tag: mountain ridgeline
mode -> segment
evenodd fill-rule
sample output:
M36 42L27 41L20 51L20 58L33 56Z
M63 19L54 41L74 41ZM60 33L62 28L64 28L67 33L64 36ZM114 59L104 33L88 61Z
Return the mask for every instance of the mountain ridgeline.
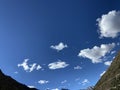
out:
M25 85L20 83L13 79L9 76L4 75L0 69L0 90L38 90L34 88L30 88Z
M120 90L120 51L115 58L106 72L97 83L94 88L93 90Z

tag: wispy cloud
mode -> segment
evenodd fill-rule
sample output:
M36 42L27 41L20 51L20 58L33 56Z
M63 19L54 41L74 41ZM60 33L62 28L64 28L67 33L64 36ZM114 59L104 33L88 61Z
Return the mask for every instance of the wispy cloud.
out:
M117 46L119 46L120 44L119 42L117 42Z
M18 74L18 71L13 72L16 74Z
M79 70L83 68L82 67L78 65L74 67L75 70Z
M63 49L68 47L67 44L65 44L61 42L57 45L51 45L50 48L54 49L58 51L64 50Z
M60 83L62 84L67 83L67 80L65 80Z
M34 63L32 64L31 64L29 68L29 72L32 72L35 68L36 70L36 65L38 64Z
M111 55L112 54L116 53L116 51L111 51Z
M108 61L104 62L105 65L110 66L112 62L113 61Z
M76 78L75 81L79 81L80 79L81 78Z
M97 63L102 62L102 61L101 57L102 59L108 52L109 54L111 50L115 47L115 43L111 43L113 44L101 44L101 46L100 47L96 46L95 46L91 49L89 48L81 50L79 54L77 55L80 57L82 57L90 59L92 62L93 63Z
M100 77L104 75L106 71L103 71L100 75Z
M53 89L51 90L60 90L57 88Z
M27 72L32 72L34 70L40 70L42 67L41 66L36 64L37 63L29 64L28 63L29 59L26 59L22 62L24 63L18 64L18 67L23 67L23 69Z
M39 80L38 83L42 85L42 84L46 84L50 82L46 80Z
M35 88L35 86L27 86L30 88Z
M85 84L90 83L88 79L84 79L82 82L82 85L87 85Z
M113 38L117 37L120 32L120 11L116 11L114 10L109 12L107 13L109 14L105 14L101 16L103 17L97 19L99 28L100 37L109 37Z
M54 69L59 69L67 67L69 64L65 63L67 62L62 61L59 61L51 63L48 65L49 69L56 70Z

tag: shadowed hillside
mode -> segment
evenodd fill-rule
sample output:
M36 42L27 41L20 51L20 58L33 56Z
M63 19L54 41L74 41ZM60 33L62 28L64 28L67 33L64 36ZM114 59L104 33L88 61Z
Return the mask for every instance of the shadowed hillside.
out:
M98 82L94 88L94 90L120 90L120 51L113 61L111 65L106 72L101 78Z
M4 75L0 69L0 90L38 90L34 88L29 88L26 86L20 83L13 79L9 76Z

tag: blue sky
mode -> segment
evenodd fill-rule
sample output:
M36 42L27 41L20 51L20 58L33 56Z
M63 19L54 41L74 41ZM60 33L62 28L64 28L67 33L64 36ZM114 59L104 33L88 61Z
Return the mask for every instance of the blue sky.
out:
M119 39L120 25L120 11L119 13L120 8L119 5L120 1L106 0L92 0L94 1L86 0L19 0L21 1L13 0L0 0L0 67L4 73L11 76L18 81L25 84L29 86L33 86L39 89L45 90L46 88L50 88L50 90L58 90L63 87L69 88L71 90L78 90L81 88L85 88L89 86L95 85L99 78L101 73L105 71L109 66L114 57L119 50L119 45L120 37Z

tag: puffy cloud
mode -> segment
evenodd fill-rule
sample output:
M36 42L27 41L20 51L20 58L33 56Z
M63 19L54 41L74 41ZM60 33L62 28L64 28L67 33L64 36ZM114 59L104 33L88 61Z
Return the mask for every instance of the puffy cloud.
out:
M77 55L80 57L82 57L90 59L92 62L93 63L97 63L102 62L102 61L101 57L102 59L108 52L109 54L111 50L115 47L115 43L111 43L113 44L101 44L101 46L100 47L96 46L95 46L91 49L89 48L81 50L79 54Z
M104 75L106 71L103 71L100 75L100 77Z
M36 70L40 70L42 68L39 64L36 68Z
M26 71L30 70L29 69L28 63L27 63L29 59L25 59L22 64L18 64L18 67L24 67L22 68Z
M63 49L68 47L67 44L65 44L61 42L59 44L54 46L55 45L52 45L49 47L58 51L64 50Z
M42 84L46 84L50 82L46 80L39 80L38 83L42 85Z
M49 69L56 70L54 69L59 69L67 67L69 64L65 63L67 62L62 61L59 61L51 63L48 65Z
M82 85L85 85L90 82L89 81L88 79L84 79L82 82Z
M81 68L78 64L77 66L73 68L76 70L82 69L82 66Z
M120 11L116 11L114 10L112 11L111 11L106 14L102 15L102 17L97 19L98 25L99 27L100 37L109 37L113 38L117 37L120 32Z
M113 61L108 61L104 62L105 65L110 66L112 62Z
M60 83L63 84L67 82L67 80L65 80Z
M22 62L24 63L18 64L18 67L23 67L23 69L27 72L32 72L34 70L38 70L42 68L41 66L36 64L37 63L29 64L28 63L29 59L26 59Z

